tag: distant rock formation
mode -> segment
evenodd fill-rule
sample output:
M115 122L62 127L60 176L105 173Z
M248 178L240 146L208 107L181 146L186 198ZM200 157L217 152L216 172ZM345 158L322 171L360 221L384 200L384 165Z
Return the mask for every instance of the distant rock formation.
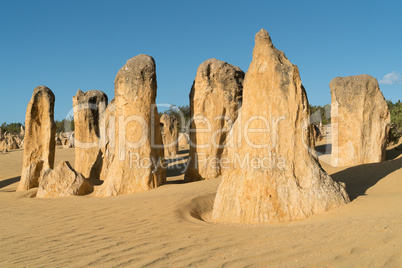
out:
M21 178L17 191L27 190L39 186L40 179L44 171L54 166L55 150L55 137L56 127L54 121L54 109L55 97L52 91L48 88L44 86L38 86L34 91L31 99L27 107L25 122L25 134L24 143L23 164Z
M96 179L99 180L102 167L101 139L105 139L105 124L104 117L108 99L106 94L100 91L92 90L85 92L78 90L77 94L73 98L74 120L75 146L75 170L80 173L86 178Z
M178 142L178 123L176 119L174 117L167 114L163 114L160 119L161 125L163 142L164 146L164 153L165 157L173 156L177 154L179 149Z
M24 125L21 125L20 130L20 136L23 138L25 134L25 130L23 126Z
M331 94L331 115L332 137L332 147L331 166L349 166L370 163L380 162L385 160L386 145L390 124L390 115L387 104L380 89L376 79L368 75L357 75L359 76L337 77L332 80L330 84Z
M146 191L159 186L166 181L166 170L163 160L164 155L162 138L161 134L159 117L155 103L157 86L156 79L156 69L154 59L149 56L141 54L127 61L126 65L123 66L118 73L115 80L115 102L116 108L115 115L116 119L115 130L115 142L116 146L113 160L110 165L104 182L97 193L97 196L109 196Z
M323 212L333 208L342 206L350 201L343 185L336 182L322 169L314 153L310 148L314 148L314 141L309 118L310 114L306 92L301 82L298 68L287 59L284 53L275 48L267 31L262 30L256 34L252 61L245 77L241 112L227 138L227 154L230 161L226 169L222 169L222 181L219 187L214 204L212 217L215 222L249 223L272 223L298 220L306 218L314 214Z
M178 137L179 147L182 146L189 146L189 135L186 133L179 133Z
M323 136L321 132L319 127L317 125L313 124L312 127L313 125L313 135L315 142L318 142L322 140L323 138Z
M74 134L75 136L74 132L60 132L58 138L59 141L60 139L60 144L62 145L63 149L72 148L74 147L74 138L75 140ZM56 142L57 144L57 140L56 138Z
M21 141L20 137L15 135L8 134L1 137L0 138L0 151L7 151L18 149L20 148Z
M62 197L74 195L84 195L93 192L93 186L90 182L85 179L83 175L77 172L73 169L68 161L61 161L58 166L54 169L49 169L45 171L41 180L40 181L38 191L36 195L37 198L47 198Z
M220 159L222 155L227 133L237 118L237 112L241 104L244 73L240 68L233 66L225 62L214 59L209 59L201 64L198 68L196 76L190 94L190 105L192 122L190 128L190 146L189 163L185 178L186 181L196 181L204 179L212 179L221 175Z
M56 146L61 146L62 144L61 140L59 136L60 135L56 135L55 140Z

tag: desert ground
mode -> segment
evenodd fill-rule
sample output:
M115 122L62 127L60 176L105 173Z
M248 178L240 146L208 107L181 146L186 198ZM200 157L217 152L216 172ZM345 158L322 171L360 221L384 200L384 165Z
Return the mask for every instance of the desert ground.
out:
M345 182L352 202L346 206L313 216L305 220L281 224L249 225L219 224L208 221L220 179L183 183L183 176L177 167L168 169L168 183L148 192L104 198L96 198L91 195L49 199L34 199L36 188L23 192L15 192L21 171L23 150L16 150L0 155L0 192L1 236L0 267L75 267L86 266L109 267L173 267L194 266L217 267L393 267L402 267L402 151L393 150L393 146L387 149L387 158L385 162L351 167L335 168L322 161L320 165L336 180ZM67 160L74 165L74 148L68 149L56 148L56 164L63 160ZM180 154L170 160L171 165L186 162L188 148L181 147ZM329 153L324 140L316 149ZM324 154L319 160L329 156Z

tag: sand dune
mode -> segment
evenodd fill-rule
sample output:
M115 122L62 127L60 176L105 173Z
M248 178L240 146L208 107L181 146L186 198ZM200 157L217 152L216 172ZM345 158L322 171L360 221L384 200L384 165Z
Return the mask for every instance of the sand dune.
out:
M27 198L35 194L36 188L26 192L15 192L22 167L22 149L0 155L0 190L1 236L0 267L75 267L88 265L106 267L180 267L184 266L231 267L357 267L402 267L402 152L389 149L387 162L344 168L334 168L323 162L322 166L337 180L345 182L353 202L344 207L311 217L306 220L282 224L258 225L260 226L220 224L207 222L220 179L183 184L183 177L177 169L169 169L168 174L168 183L149 192L105 198L96 198L92 196L46 199ZM74 164L74 149L56 149L56 162L67 160ZM182 154L171 160L171 164L185 162L187 150L182 150Z

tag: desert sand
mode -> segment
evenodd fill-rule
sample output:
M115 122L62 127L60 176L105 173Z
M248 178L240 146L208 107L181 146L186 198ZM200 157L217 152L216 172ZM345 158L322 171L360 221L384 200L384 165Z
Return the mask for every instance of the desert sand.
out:
M37 188L21 192L15 192L21 174L23 150L16 150L0 155L0 206L1 222L0 267L73 267L86 266L109 267L180 267L184 266L229 267L402 267L402 151L394 151L393 147L387 149L386 162L349 167L335 168L321 161L322 166L335 180L345 182L352 202L345 206L295 222L277 224L251 225L217 224L208 221L217 189L221 180L217 179L188 183L183 183L184 177L177 168L168 169L167 184L147 192L110 197L98 198L92 195L50 199L29 198L34 196ZM74 148L62 149L58 147L56 151L56 165L62 160L67 160L74 166ZM182 146L179 154L171 160L171 164L187 161L188 149ZM321 143L319 148L326 146Z

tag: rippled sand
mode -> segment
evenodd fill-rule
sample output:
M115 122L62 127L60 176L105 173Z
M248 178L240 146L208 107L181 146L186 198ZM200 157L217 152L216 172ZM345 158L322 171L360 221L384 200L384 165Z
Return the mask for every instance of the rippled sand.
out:
M0 267L75 267L91 265L99 267L127 266L132 267L179 267L183 266L230 267L302 267L306 266L319 267L402 267L402 152L389 149L386 162L347 168L334 168L323 162L323 166L336 180L345 181L353 201L346 206L300 221L282 224L253 226L247 225L222 225L203 221L211 210L220 179L184 184L179 169L168 170L168 184L144 193L104 198L96 198L91 195L87 196L51 199L28 198L35 195L36 189L24 192L16 192L22 164L22 149L0 155L0 239ZM63 159L74 163L74 149L56 149L56 164ZM188 150L182 150L176 161L185 161Z

